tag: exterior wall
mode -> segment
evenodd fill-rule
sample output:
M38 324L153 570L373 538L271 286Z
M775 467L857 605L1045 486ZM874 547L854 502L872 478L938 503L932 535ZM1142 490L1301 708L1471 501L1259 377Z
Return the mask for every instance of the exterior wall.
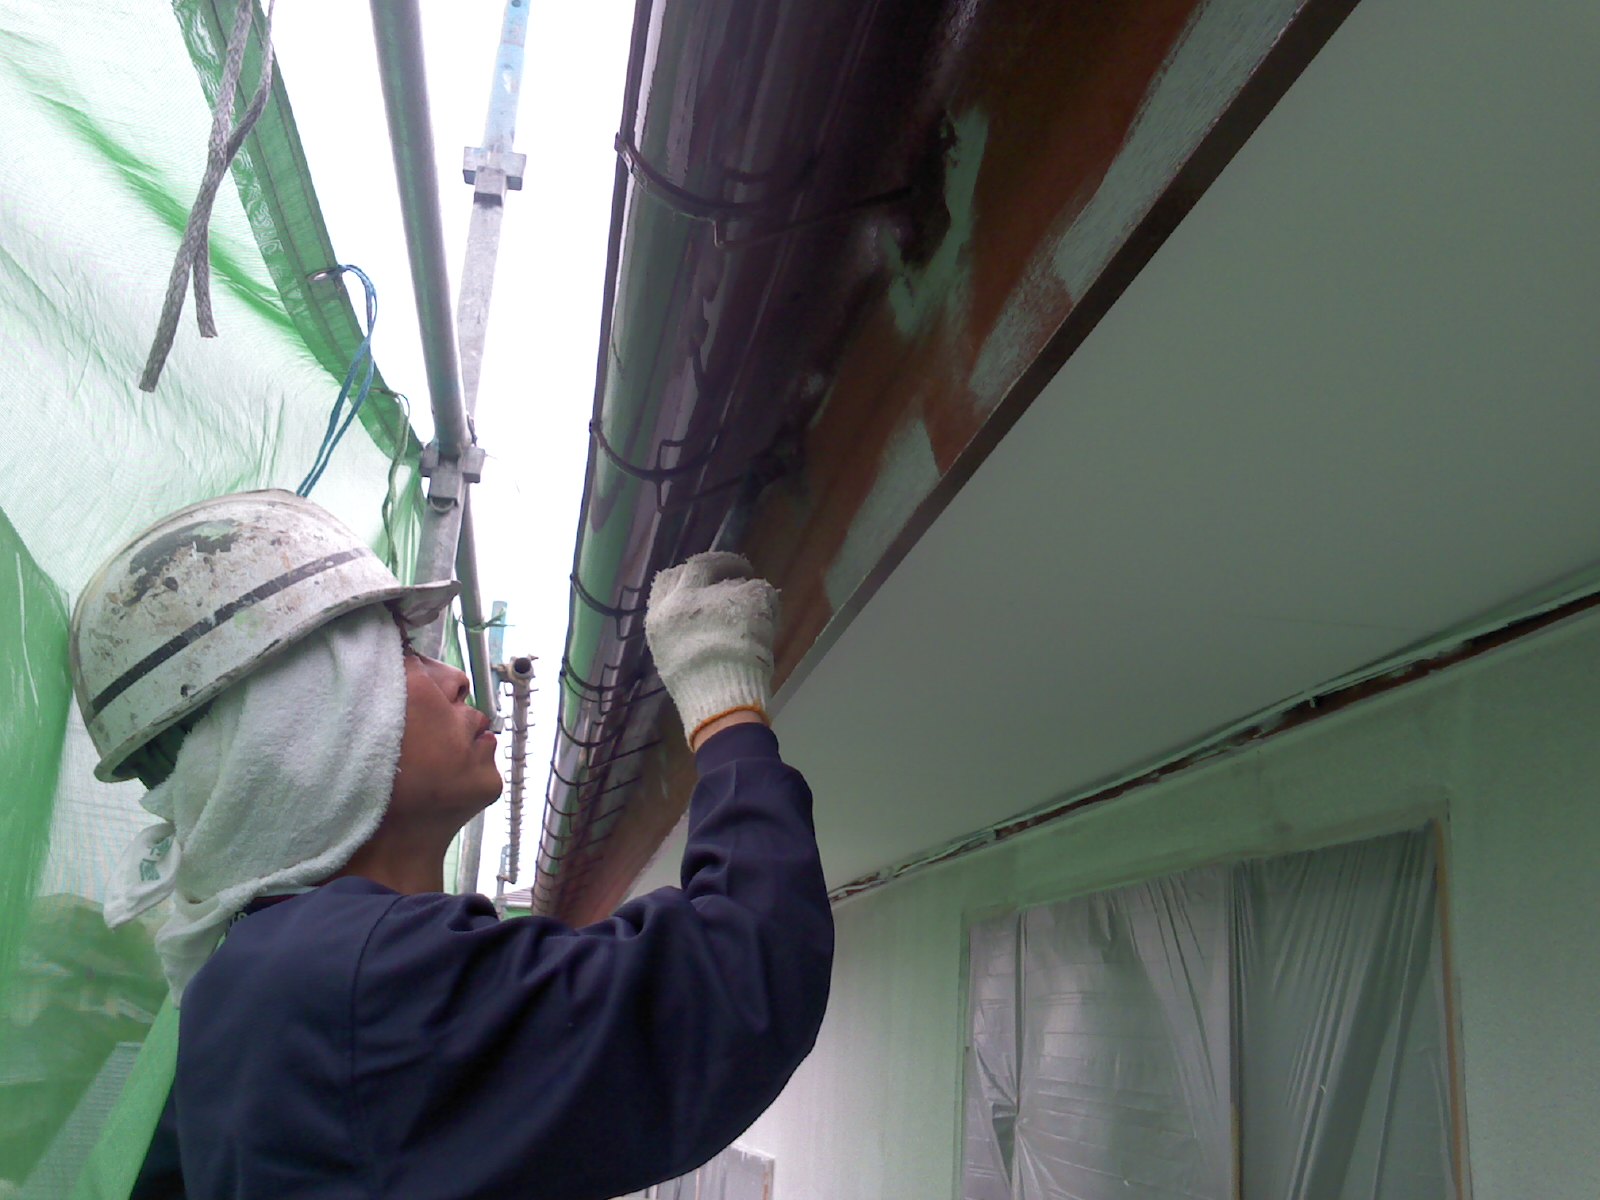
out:
M833 998L817 1049L773 1107L740 1141L777 1160L775 1200L926 1200L957 1195L964 929L978 914L1098 889L1199 864L1306 849L1413 826L1434 816L1445 822L1446 895L1472 1192L1478 1200L1527 1195L1574 1197L1600 1194L1600 1163L1591 1147L1600 1122L1600 1037L1595 1036L1600 964L1592 917L1600 906L1600 618L1591 613L1209 764L1087 810L1030 834L843 903L836 910L839 939Z

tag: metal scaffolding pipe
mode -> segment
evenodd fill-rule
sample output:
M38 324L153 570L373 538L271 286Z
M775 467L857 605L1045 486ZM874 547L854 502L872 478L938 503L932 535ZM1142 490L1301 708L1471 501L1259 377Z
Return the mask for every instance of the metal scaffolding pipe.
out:
M371 0L374 36L409 258L435 432L425 466L431 480L418 549L417 577L428 581L458 576L462 583L461 608L467 628L467 652L477 704L490 718L496 717L496 689L488 661L476 567L476 552L468 495L482 461L461 387L455 323L443 246L443 232L417 0ZM457 885L463 890L475 890L482 831L481 815L464 833ZM442 652L446 622L443 616L417 636L418 648L435 657Z
M461 504L437 505L430 498L421 515L415 577L419 581L434 581L455 578L455 561L463 528L464 508ZM431 658L441 658L450 615L447 609L427 626L412 632L411 641L417 651ZM481 693L489 683L474 676L474 693ZM465 608L465 583L463 583L463 608Z
M436 169L421 43L420 17L416 0L372 0L374 34L435 428L435 444L429 448L431 484L423 515L416 573L423 581L453 578L465 514L464 496L469 483L463 471L475 454L461 392L454 323L444 256ZM418 648L433 657L442 653L446 624L443 617L416 636ZM474 691L480 695L493 695L492 677L474 676ZM474 587L472 597L463 596L463 608L478 605Z
M469 493L464 502L463 518L456 560L456 576L462 583L461 607L468 664L473 680L477 706L492 718L498 716L498 704L495 697L493 665L488 652L487 619L482 606L471 498ZM480 680L484 694L479 695Z
M461 459L472 441L460 385L455 325L444 253L437 170L428 103L418 0L372 0L371 5L378 62L398 185L439 455L447 459Z
M476 706L498 726L499 718L497 689L488 651L485 615L482 608L470 492L465 490L462 508L462 520L456 558L456 573L462 584L461 605L466 651ZM480 811L462 831L458 864L457 891L463 893L476 891L481 859L484 817Z
M477 401L506 189L521 188L525 158L513 151L514 127L524 59L528 6L521 0L508 0L504 11L500 41L497 51L483 146L466 148L463 164L464 178L474 186L474 203L463 267L455 331L460 367L460 381L469 432L475 432L473 418ZM469 499L463 499L466 507L457 567L464 586L463 615L467 630L468 656L476 682L493 678L476 578L476 559ZM463 892L476 890L482 851L484 816L479 812L462 832L457 889ZM480 706L499 725L498 702L493 688L484 689L475 682Z
M513 150L516 115L520 93L529 6L521 0L510 0L505 7L482 144L464 150L463 177L475 190L459 294L457 329L463 391L468 412L474 412L484 351L506 192L522 188L526 158Z

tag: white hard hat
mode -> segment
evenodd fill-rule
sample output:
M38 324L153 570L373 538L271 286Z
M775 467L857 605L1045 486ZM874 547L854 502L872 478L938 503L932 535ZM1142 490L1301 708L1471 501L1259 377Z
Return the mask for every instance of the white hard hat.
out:
M70 662L77 702L100 759L94 774L106 782L133 777L130 755L205 705L224 689L337 616L367 605L388 602L407 623L425 625L446 608L460 589L454 580L404 586L360 539L322 507L284 490L232 494L189 506L162 519L119 550L95 574L76 601L71 624Z

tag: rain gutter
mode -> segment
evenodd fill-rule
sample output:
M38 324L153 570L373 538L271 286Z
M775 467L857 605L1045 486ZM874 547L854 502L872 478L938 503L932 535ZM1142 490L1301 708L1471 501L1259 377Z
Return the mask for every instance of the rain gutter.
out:
M416 568L419 581L459 577L463 585L461 599L475 704L493 719L498 717L496 691L489 664L468 495L470 486L480 478L484 453L477 445L471 416L461 388L455 323L445 262L437 177L422 50L420 15L416 0L372 0L374 32L436 434L422 456L422 471L430 480ZM444 644L446 615L418 635L419 649L437 658ZM460 876L470 890L476 884L476 856L464 842Z
M841 118L842 98L872 34L901 27L883 15L893 4L822 3L808 10L764 1L638 0L624 95L587 470L576 544L555 742L533 887L534 912L567 915L637 788L646 755L660 743L664 696L642 638L643 601L654 572L715 542L733 546L744 521L728 514L784 470L785 448L797 444L814 398L795 394L806 373L770 350L773 330L794 334L782 344L813 347L816 313L842 322L845 310L831 302L846 276L840 256L797 254L791 232L845 239L854 225L843 219L904 195L905 164L894 156L861 152L861 138L834 139L861 129L860 112ZM886 129L906 130L905 113L878 107Z
M620 259L628 196L628 169L620 156L616 162L597 358L594 406L569 595L568 632L558 681L557 726L535 870L532 907L535 913L554 911L556 897L549 884L560 868L563 847L573 838L577 809L573 786L558 787L558 777L576 779L574 739L565 731L576 727L580 708L588 696L573 665L575 658L589 664L598 643L598 632L589 628L600 614L584 598L595 595L582 581L583 566L597 557L586 535L594 522L591 500L595 493L601 457L594 431L604 411ZM651 0L637 0L625 85L620 129L631 129L636 120L651 8ZM613 582L620 562L620 550L613 547L599 566ZM562 765L573 774L561 776Z

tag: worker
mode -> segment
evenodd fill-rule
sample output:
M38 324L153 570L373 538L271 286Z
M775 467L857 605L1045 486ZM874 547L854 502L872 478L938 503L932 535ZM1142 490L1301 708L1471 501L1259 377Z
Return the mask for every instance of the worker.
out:
M644 627L657 668L681 718L700 775L690 801L681 883L625 902L607 919L579 929L539 916L500 921L485 896L444 894L442 861L453 835L502 790L487 718L468 704L468 677L409 648L405 631L432 620L454 597L455 583L403 586L359 540L320 507L285 492L251 492L204 502L164 519L111 558L80 596L72 627L73 682L106 779L142 777L155 823L128 848L104 908L112 924L172 901L156 945L180 1019L175 1080L132 1194L139 1200L443 1200L604 1200L692 1170L729 1144L774 1099L813 1044L826 1002L833 935L804 779L782 761L767 722L777 593L734 554L702 554L655 577Z

